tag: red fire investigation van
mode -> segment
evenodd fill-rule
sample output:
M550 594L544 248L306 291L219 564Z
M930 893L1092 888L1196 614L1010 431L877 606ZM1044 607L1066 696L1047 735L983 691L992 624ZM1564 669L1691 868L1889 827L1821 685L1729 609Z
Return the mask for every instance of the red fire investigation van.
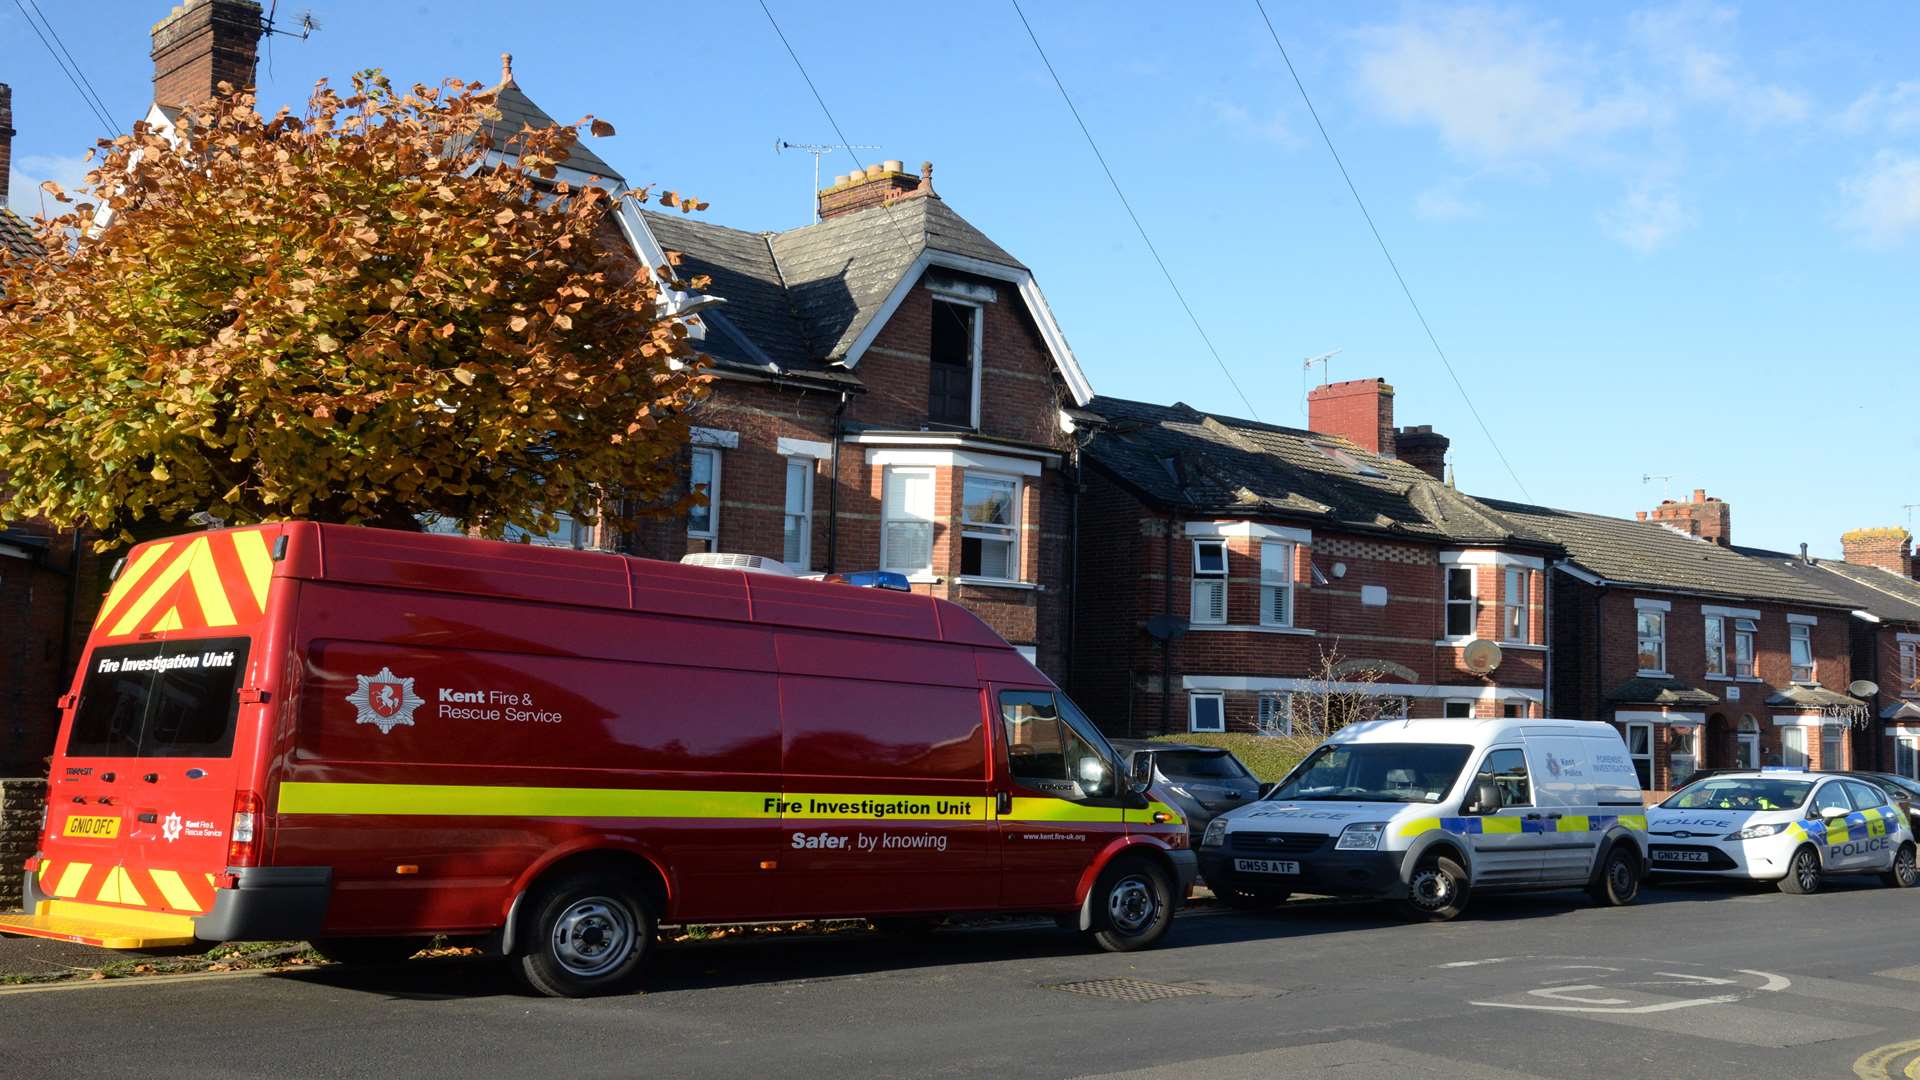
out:
M343 961L405 957L436 933L488 941L536 991L571 996L610 992L633 981L661 923L1046 911L1119 951L1156 943L1196 873L1179 814L1132 784L1099 731L1034 667L964 608L922 595L464 538L295 522L188 534L135 547L109 591L64 707L40 851L26 866L27 915L0 916L0 931L139 949L233 940L304 939Z

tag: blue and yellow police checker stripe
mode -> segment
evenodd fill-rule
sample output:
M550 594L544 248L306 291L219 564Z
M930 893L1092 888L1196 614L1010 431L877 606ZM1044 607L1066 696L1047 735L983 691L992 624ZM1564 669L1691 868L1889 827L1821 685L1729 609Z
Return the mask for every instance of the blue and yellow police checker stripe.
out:
M1792 822L1787 831L1796 839L1836 845L1852 841L1885 836L1896 830L1900 809L1889 806L1856 812L1821 822Z
M993 799L974 796L929 796L888 794L540 787L505 785L427 785L288 781L280 785L276 809L286 815L476 816L518 817L912 821L982 821L994 819L1028 821L1184 824L1181 814L1157 800L1144 809L1091 806L1056 798L1015 797L1009 813L995 815Z
M1436 829L1456 835L1483 835L1604 832L1617 825L1632 831L1647 831L1645 815L1565 815L1557 818L1530 818L1510 816L1461 817L1440 817L1413 819L1400 825L1396 831L1397 836L1411 837Z

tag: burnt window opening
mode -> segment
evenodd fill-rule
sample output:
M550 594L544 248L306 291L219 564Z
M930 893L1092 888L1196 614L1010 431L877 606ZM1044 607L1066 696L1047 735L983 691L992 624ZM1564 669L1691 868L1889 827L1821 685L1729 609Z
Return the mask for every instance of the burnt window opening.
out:
M933 303L930 360L929 419L934 423L971 427L973 422L973 383L980 310L970 305L935 299Z

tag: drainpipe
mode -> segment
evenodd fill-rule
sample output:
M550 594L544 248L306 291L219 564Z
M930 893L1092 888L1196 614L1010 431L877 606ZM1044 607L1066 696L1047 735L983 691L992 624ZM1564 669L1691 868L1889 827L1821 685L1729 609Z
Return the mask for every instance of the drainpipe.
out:
M1173 516L1169 511L1165 518L1166 529L1163 535L1163 614L1171 621L1173 596L1172 578L1173 560L1172 556ZM1162 696L1160 726L1162 735L1170 733L1171 678L1171 652L1174 635L1170 634L1162 640L1161 674L1162 678Z
M1068 552L1069 567L1068 571L1065 640L1064 645L1063 670L1069 685L1077 688L1076 671L1074 665L1077 622L1080 525L1080 502L1082 486L1080 455L1080 445L1076 442L1070 456L1071 469L1068 480L1069 486L1070 516Z
M831 432L832 444L830 458L830 480L826 566L825 572L829 574L837 572L837 514L838 494L841 486L840 467L840 454L844 428L844 417L850 401L850 394L843 390L840 395L840 403L834 413Z
M1549 718L1554 717L1553 656L1554 652L1553 621L1554 565L1545 562L1542 577L1543 628L1543 643L1545 647L1543 666L1543 716Z
M73 675L73 626L78 605L80 586L80 567L82 536L81 530L77 525L73 530L68 575L69 579L62 627L61 678L70 680Z

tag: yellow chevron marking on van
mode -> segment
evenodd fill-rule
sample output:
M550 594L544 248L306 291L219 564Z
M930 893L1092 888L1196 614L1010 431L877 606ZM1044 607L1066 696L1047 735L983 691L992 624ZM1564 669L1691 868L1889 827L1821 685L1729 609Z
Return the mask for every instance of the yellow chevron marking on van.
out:
M239 560L255 600L263 614L266 609L272 574L272 560L263 530L249 530L230 534L235 545Z
M153 631L158 632L182 629L183 624L177 605L170 608L152 627Z
M74 898L79 895L92 864L84 862L72 862L67 865L53 891L53 896L61 898Z
M1011 810L1003 819L1022 821L1113 823L1123 821L1123 811L1113 807L1086 806L1061 799L1014 797L1011 801Z
M123 867L116 866L111 870L96 899L102 902L127 904L145 907L150 904L135 885L131 877Z
M1618 819L1619 824L1628 830L1647 831L1647 823L1645 815L1621 815Z
M133 563L123 569L119 577L115 580L102 604L96 619L96 627L110 614L147 572L173 545L172 540L153 544L136 557Z
M1489 816L1482 819L1481 830L1483 834L1518 834L1524 831L1522 818L1514 817Z
M1557 822L1556 831L1565 832L1584 832L1589 831L1589 817L1582 815L1564 816Z
M201 912L201 908L184 882L176 871L165 869L150 869L148 873L162 894L166 906L177 911Z
M1416 836L1428 831L1443 828L1438 818L1422 818L1409 821L1401 825L1397 831L1397 835L1404 837Z
M161 573L111 630L110 637L131 633L152 609L184 577L190 581L204 617L204 624L209 627L232 626L236 620L213 560L210 539L205 535L195 538L184 552Z

